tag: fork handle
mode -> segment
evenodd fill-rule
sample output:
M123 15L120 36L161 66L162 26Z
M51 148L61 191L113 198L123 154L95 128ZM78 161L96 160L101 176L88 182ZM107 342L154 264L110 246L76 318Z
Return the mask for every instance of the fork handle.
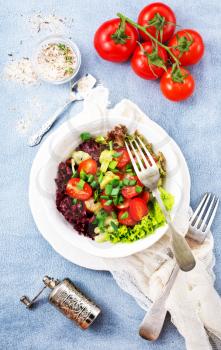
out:
M185 271L189 271L193 269L195 266L196 262L191 250L187 242L183 236L178 232L176 228L172 222L168 213L161 198L160 192L159 191L157 187L156 189L152 191L153 196L155 197L165 217L171 232L172 236L172 246L176 260L181 270Z

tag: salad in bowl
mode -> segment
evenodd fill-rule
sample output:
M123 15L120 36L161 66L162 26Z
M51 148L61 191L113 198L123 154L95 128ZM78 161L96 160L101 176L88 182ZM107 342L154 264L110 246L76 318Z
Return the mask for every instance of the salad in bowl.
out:
M147 187L142 184L136 175L125 146L125 140L133 139L138 133L129 134L125 125L117 125L105 135L99 135L94 137L87 131L81 133L80 137L82 141L71 153L67 159L59 164L56 179L56 205L57 209L78 233L98 242L127 243L133 242L141 239L153 234L160 227L166 224L165 218L158 204ZM166 161L162 152L155 153L151 144L145 139L143 135L139 134L143 141L155 160L160 172L160 179L158 184L162 199L167 210L170 211L174 204L174 196L164 189L164 180L167 174L166 169Z

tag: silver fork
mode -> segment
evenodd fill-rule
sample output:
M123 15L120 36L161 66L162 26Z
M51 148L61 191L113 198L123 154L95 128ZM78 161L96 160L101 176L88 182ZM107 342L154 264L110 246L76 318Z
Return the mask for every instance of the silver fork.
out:
M50 118L42 125L40 129L31 136L28 141L28 145L32 147L35 146L40 143L43 137L50 129L55 122L70 106L74 101L79 101L84 100L85 97L88 92L93 88L96 83L96 79L90 74L86 74L77 81L71 84L70 98L69 99L62 107L58 108L51 118ZM84 86L84 91L83 89Z
M195 260L190 248L184 237L179 233L173 224L167 211L162 201L160 193L158 189L158 182L160 178L159 170L152 156L145 145L141 139L138 136L131 141L125 142L126 147L136 174L141 182L150 189L153 195L159 203L161 209L164 214L172 235L172 246L175 257L178 264L181 270L185 271L189 271L193 269L195 265Z
M159 336L161 332L163 326L167 311L165 305L167 299L169 295L171 289L176 279L179 269L177 263L174 269L161 296L153 303L145 316L140 326L139 331L140 336L148 340L156 340ZM219 199L214 195L210 193L206 193L201 201L190 219L189 224L189 228L188 232L186 236L201 244L203 243L210 229L216 213L219 203Z

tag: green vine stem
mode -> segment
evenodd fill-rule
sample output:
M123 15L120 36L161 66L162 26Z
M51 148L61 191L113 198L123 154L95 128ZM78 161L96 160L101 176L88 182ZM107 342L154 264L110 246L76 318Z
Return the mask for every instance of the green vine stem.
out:
M147 31L145 27L140 25L124 15L120 13L117 13L117 16L123 21L125 21L129 23L133 26L145 33L145 34L149 36L149 38L153 41L158 45L164 48L174 60L177 66L179 66L180 63L176 56L171 52L170 48L165 45L159 41Z

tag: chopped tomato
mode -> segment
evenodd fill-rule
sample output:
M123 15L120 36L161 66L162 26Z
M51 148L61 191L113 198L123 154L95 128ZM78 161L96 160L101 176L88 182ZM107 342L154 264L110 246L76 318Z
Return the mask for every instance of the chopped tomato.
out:
M79 173L80 173L82 169L84 172L88 174L92 174L95 175L97 171L97 164L95 160L90 158L85 160L80 163L78 169Z
M133 198L134 197L139 195L139 194L136 190L136 186L125 186L121 191L122 194L124 198L129 199Z
M67 193L70 197L75 198L81 200L87 200L91 197L92 193L92 189L91 186L79 178L71 178L68 182L66 188L66 195Z
M117 167L121 169L122 168L127 165L130 161L130 157L126 149L127 148L121 148L116 150L117 153L121 153L120 157L116 158L117 163Z
M143 187L144 186L141 182L138 177L133 175L126 174L125 173L124 178L126 178L130 180L135 180L138 182L136 184L139 186Z
M100 199L102 207L105 211L110 212L114 210L114 206L113 204L109 205L106 205L106 204L108 200L109 199Z
M133 176L126 174L124 178L126 178L130 180L135 180L137 181L136 185L132 186L126 186L122 188L121 192L124 198L129 199L130 199L139 195L142 191L144 186L138 178L137 176Z
M146 214L147 216L148 210L147 203L141 198L135 198L131 200L129 209L129 213L132 219L138 221L140 221Z
M117 205L115 206L119 209L125 209L129 207L130 201L129 199L125 199L124 202Z
M119 176L120 180L122 180L124 178L125 174L120 172L116 172L115 175Z
M150 193L147 191L145 191L140 195L140 199L141 198L147 203L149 201L150 197Z
M118 221L122 224L128 226L132 226L136 225L136 221L132 219L128 211L129 210L123 209L125 210L121 210L118 215Z

